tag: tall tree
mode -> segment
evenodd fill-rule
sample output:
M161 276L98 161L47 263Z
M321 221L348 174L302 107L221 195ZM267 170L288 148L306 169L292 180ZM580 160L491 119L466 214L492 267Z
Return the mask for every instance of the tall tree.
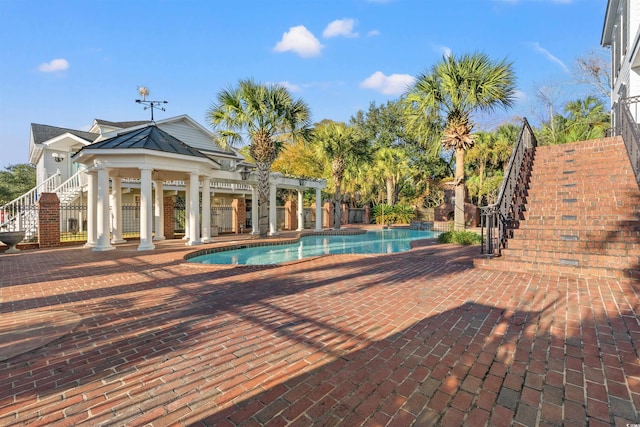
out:
M5 170L0 171L0 206L4 205L9 202L19 197L36 186L36 170L34 166L29 164L16 164L5 167Z
M300 99L294 99L284 86L276 84L259 84L250 79L239 81L238 87L222 90L217 96L217 101L207 110L207 117L210 124L214 129L220 142L224 145L237 145L249 139L249 152L256 164L258 175L258 189L259 227L260 237L266 237L268 233L269 174L272 164L280 152L285 142L301 138L309 138L310 110L306 103Z
M505 109L513 105L515 97L515 76L511 64L505 60L494 62L486 55L479 52L458 57L451 55L444 58L427 72L418 75L415 83L409 90L405 98L412 125L422 128L439 129L433 122L434 116L441 118L441 130L440 139L443 148L454 150L456 162L455 167L455 211L454 224L456 231L465 229L464 210L465 193L464 184L464 156L466 151L474 145L475 139L471 117L472 113L477 110L492 111L499 107Z
M334 229L341 229L341 207L342 199L341 190L342 180L349 161L359 160L367 156L369 152L366 139L362 137L356 129L341 122L324 121L315 127L312 138L317 145L318 149L331 163L332 175L335 186L334 199Z

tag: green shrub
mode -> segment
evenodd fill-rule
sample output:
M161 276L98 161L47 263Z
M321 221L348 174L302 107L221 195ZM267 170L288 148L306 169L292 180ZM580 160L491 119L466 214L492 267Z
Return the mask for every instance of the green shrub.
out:
M415 213L413 207L407 205L401 204L393 206L393 210L394 218L395 219L394 223L399 224L409 224L415 217Z
M393 212L393 207L389 205L384 205L380 204L374 206L372 211L375 223L382 224L393 223L395 218Z
M478 244L482 243L482 237L477 233L469 231L449 231L439 235L437 240L441 243L453 243L457 244L466 245Z

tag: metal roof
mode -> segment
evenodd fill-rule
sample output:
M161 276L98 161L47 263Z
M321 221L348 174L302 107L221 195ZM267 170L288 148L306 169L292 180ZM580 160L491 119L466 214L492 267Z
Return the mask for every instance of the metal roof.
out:
M143 128L133 130L99 142L83 147L80 151L92 149L145 149L209 159L210 158L198 150L184 143L168 133L159 128L155 124L151 124Z
M34 143L39 144L64 134L69 133L74 135L89 142L93 142L100 136L99 134L71 129L52 126L32 123L31 127Z

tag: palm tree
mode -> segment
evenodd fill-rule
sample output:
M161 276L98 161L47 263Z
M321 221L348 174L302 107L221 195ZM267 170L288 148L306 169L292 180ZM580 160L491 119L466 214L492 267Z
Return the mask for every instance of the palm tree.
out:
M237 145L249 138L249 153L256 163L258 174L259 227L260 237L266 237L268 232L269 173L272 164L277 157L286 141L301 138L309 138L310 110L306 103L299 99L295 100L284 86L276 84L265 85L256 83L252 80L240 80L238 87L222 90L217 96L217 102L211 105L207 112L208 121L216 132L220 142L224 145Z
M312 139L317 145L319 151L331 162L332 176L335 185L334 200L334 229L340 229L341 225L341 204L342 200L341 191L342 180L349 161L365 158L368 153L368 148L365 139L360 137L359 133L353 128L341 122L323 121L313 131Z
M494 63L486 54L474 53L456 57L452 55L444 58L427 72L419 75L403 101L408 106L409 123L417 129L422 130L423 143L432 144L434 139L428 137L435 130L444 149L451 149L455 151L455 202L456 206L454 221L456 231L465 229L464 212L464 152L474 145L475 137L470 115L477 110L493 111L497 107L508 108L513 104L516 91L515 86L515 77L511 64L503 60Z

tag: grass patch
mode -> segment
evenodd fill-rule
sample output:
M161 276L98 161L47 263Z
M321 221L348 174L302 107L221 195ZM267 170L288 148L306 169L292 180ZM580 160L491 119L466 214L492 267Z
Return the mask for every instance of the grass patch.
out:
M443 243L452 243L464 245L469 245L478 244L482 243L482 238L480 234L474 232L468 231L449 231L443 233L438 236L438 242Z

